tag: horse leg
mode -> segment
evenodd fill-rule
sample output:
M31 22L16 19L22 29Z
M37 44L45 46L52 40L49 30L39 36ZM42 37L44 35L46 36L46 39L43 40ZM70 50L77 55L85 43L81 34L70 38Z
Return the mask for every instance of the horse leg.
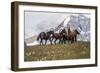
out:
M40 45L42 45L42 38L40 41Z
M45 41L45 46L47 42L47 38Z
M64 44L66 44L66 39L64 37L63 40Z
M68 44L70 41L70 37L68 37Z
M63 44L63 38L60 39L61 42L59 43Z
M55 46L56 44L57 39L54 40Z
M52 46L52 40L50 38L50 42Z
M62 39L62 43L60 44L64 44L64 36Z
M59 44L63 43L62 42L60 38L59 40Z
M73 43L73 37L71 37L70 41L71 39L71 43Z
M53 44L53 37L51 40L52 46Z
M66 45L67 38L65 36L65 43Z
M64 42L62 38L61 40L61 44L65 43Z
M41 43L43 44L41 45L45 45L43 43L43 38Z
M71 43L75 42L74 41L74 38L76 37L72 37L72 42Z
M77 35L75 35L75 42L77 42Z

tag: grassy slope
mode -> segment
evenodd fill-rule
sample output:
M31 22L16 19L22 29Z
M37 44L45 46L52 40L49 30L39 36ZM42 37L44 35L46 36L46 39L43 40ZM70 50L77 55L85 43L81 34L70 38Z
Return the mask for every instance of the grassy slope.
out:
M24 57L25 55L24 60L27 61L38 61L43 60L41 61L50 60L57 60L72 59L79 59L86 58L90 58L90 43L88 42L76 42L78 43L68 44L70 43L64 44L53 45L51 46L52 45L38 46L33 46L27 47L25 50L25 52Z

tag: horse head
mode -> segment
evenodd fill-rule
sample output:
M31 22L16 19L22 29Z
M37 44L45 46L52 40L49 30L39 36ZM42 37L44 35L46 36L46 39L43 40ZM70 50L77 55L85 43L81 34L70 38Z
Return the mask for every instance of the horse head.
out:
M75 30L76 34L80 35L78 34L80 34L77 30L76 28Z

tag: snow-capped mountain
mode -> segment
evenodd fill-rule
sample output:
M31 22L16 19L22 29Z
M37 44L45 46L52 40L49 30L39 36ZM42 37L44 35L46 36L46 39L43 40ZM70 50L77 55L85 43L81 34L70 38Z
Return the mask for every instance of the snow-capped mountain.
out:
M90 18L89 15L86 16L86 15L83 15L84 14L70 15L70 16L68 16L62 20L62 22L61 21L59 21L60 23L59 24L57 23L57 24L55 24L56 22L54 24L51 25L49 24L49 20L48 23L46 23L46 21L45 21L45 24L48 24L48 26L49 27L48 30L51 30L52 27L55 32L59 32L59 31L64 28L67 29L69 26L72 30L77 29L80 34L80 35L78 36L78 38L77 38L79 41L90 41ZM33 42L32 42L34 44L35 43L37 46L38 42L36 41L36 38L37 36L36 36L34 34L35 38L32 38L33 39L29 38L26 40L29 41L31 39L31 41L33 40ZM56 27L53 27L54 24L57 25ZM44 25L43 27L45 27ZM50 28L49 25L50 25ZM44 31L47 32L47 31ZM30 39L28 40L28 39ZM47 26L46 26L47 27ZM45 29L44 29L45 30Z
M70 15L72 16L68 17L61 22L63 23L58 24L60 25L53 30L58 31L61 29L66 28L66 30L69 26L72 30L77 29L80 34L78 37L78 40L85 41L90 41L90 18L86 16L82 15L76 15L78 16Z

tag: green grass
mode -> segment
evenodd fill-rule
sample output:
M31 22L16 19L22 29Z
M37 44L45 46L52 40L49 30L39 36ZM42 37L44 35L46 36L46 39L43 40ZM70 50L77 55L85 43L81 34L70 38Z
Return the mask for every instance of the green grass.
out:
M70 59L79 59L90 58L90 42L76 42L78 43L69 44L71 43L63 44L52 45L38 46L30 46L26 48L25 47L24 60L27 61L39 61L54 60L63 60L67 59L65 60Z

